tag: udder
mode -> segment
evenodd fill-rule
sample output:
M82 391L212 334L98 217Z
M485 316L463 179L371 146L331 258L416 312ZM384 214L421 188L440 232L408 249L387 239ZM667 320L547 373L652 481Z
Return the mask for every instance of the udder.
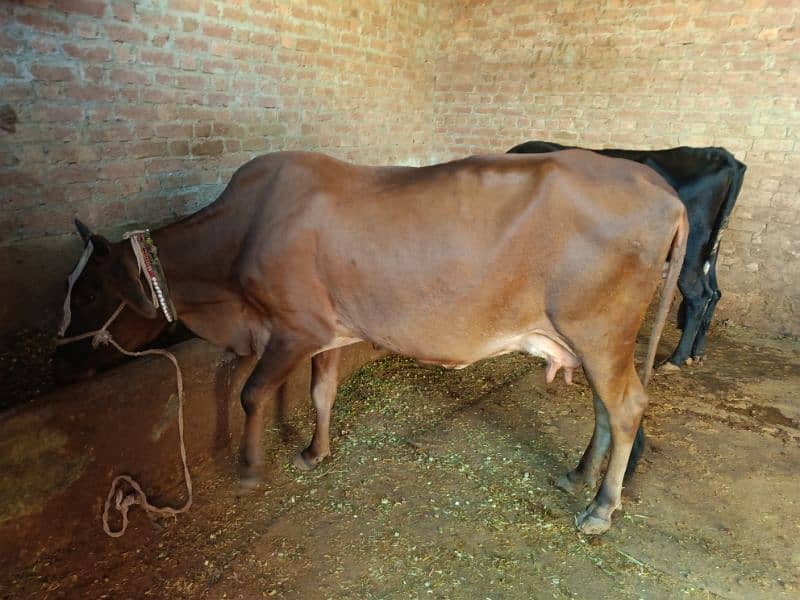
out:
M564 378L566 383L572 383L573 374L575 369L581 366L580 361L572 350L562 342L549 337L545 334L539 333L527 335L523 341L523 349L533 355L543 358L547 361L546 372L546 381L551 384L560 369L564 368Z

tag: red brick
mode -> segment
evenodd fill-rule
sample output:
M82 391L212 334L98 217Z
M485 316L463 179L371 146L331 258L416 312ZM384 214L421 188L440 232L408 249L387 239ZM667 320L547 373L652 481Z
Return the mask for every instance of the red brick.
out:
M94 127L89 130L89 140L92 142L117 141L122 141L132 139L132 129L130 125L126 123L115 123Z
M96 22L82 20L74 24L73 28L75 32L79 37L88 39L99 38L99 30Z
M62 17L50 16L39 13L30 13L28 14L20 14L16 17L18 22L22 24L30 27L36 30L51 33L65 34L69 32L69 28L65 21Z
M197 20L192 18L184 17L182 18L183 32L193 32L198 30L199 24Z
M242 23L248 22L250 16L246 12L234 7L227 6L223 8L222 18L226 21L232 21Z
M106 2L103 0L54 0L53 4L54 8L59 9L68 14L76 14L74 13L84 14L98 18L103 16L106 11Z
M181 35L183 36L175 36L173 40L174 47L186 52L197 52L204 53L208 51L209 47L208 41L199 37L187 36Z
M122 178L143 176L144 172L144 163L140 160L130 160L109 164L104 164L98 171L97 178L101 180L113 180Z
M171 67L175 67L175 53L158 50L152 50L142 49L139 53L139 59L142 63L162 66Z
M75 73L72 68L63 66L44 64L37 64L32 66L31 67L31 74L37 79L48 81L73 81L76 77Z
M203 23L202 30L203 34L211 37L223 39L231 39L233 30L231 27L212 23Z
M219 106L228 106L237 102L239 98L230 94L219 92L221 93L208 93L206 96L206 101L208 105Z
M162 141L147 141L133 144L128 147L128 156L135 158L157 157L166 154L167 147L167 143Z
M52 105L48 106L40 104L33 109L31 113L31 119L38 122L57 122L71 125L72 126L83 117L83 111L81 106L65 105L67 106L57 105Z
M148 83L149 79L148 75L137 69L130 69L119 68L115 69L112 69L109 76L112 82L117 83L131 83L143 85Z
M63 205L51 207L46 210L39 210L21 211L16 216L16 229L24 231L31 237L36 237L53 235L64 232L65 224L71 224L74 216L74 209L69 206Z
M64 87L63 92L64 96L75 100L81 102L113 101L116 96L115 90L109 87L100 85L83 83L85 84L74 84Z
M175 86L178 88L200 90L205 89L206 85L206 80L204 77L197 75L182 74L175 77Z
M171 10L188 12L193 13L197 13L199 8L197 0L169 0L168 5Z
M202 138L206 138L211 135L212 127L211 123L205 122L199 122L194 125L194 133L195 137Z
M5 75L11 76L13 77L17 75L17 67L15 63L9 60L0 60L0 74Z
M6 32L0 31L0 48L8 50L12 50L16 51L21 45L21 41L16 37L12 36L10 32Z
M168 145L168 156L189 156L189 143L186 141L171 141Z
M141 98L142 102L159 104L175 102L179 96L173 88L157 88L148 86L141 90Z
M191 144L191 152L193 156L214 155L221 155L224 151L224 145L222 140L210 140Z
M58 168L51 172L51 177L56 181L65 183L86 182L94 181L97 177L98 171L98 167L93 165L72 165L64 167Z
M64 52L69 56L79 58L86 61L99 62L103 62L109 60L111 56L111 51L109 48L105 47L78 45L67 43L63 45Z
M115 107L115 112L118 118L125 119L136 122L151 122L155 120L157 115L157 111L154 107L149 105L129 104L122 104Z
M170 123L166 124L157 124L154 129L157 137L170 138L191 137L193 130L193 126L190 124L185 124Z
M108 38L112 41L141 43L147 41L147 34L145 31L131 27L127 25L117 24L105 24L105 32Z
M171 158L173 159L167 159L151 160L146 163L146 173L156 173L182 170L187 165L184 159Z
M135 7L133 0L115 0L112 6L112 12L115 19L127 22L133 20Z

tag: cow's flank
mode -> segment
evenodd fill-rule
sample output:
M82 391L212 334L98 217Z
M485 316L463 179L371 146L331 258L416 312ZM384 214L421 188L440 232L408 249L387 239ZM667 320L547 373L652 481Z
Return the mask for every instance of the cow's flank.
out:
M689 226L686 256L678 283L683 299L679 310L678 325L683 331L678 345L664 366L665 370L673 370L685 364L701 361L704 356L707 333L717 304L721 296L716 274L716 264L721 236L741 188L746 167L724 148L701 148L679 147L665 150L625 150L613 149L591 150L602 155L635 161L653 168L676 190L687 211ZM530 141L516 146L507 152L529 154L559 151L569 148L552 142Z

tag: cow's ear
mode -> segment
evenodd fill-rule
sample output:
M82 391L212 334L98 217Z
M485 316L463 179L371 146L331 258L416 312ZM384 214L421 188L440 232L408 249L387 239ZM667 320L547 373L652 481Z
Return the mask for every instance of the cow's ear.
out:
M89 227L82 222L76 218L74 221L76 228L80 235L85 245L87 244L93 235Z
M93 234L89 238L93 246L92 259L96 262L105 262L111 254L111 244L104 236Z
M131 307L136 312L147 319L155 319L158 315L158 309L147 296L138 273L138 268L133 260L123 254L111 270L111 282L112 288L118 297Z

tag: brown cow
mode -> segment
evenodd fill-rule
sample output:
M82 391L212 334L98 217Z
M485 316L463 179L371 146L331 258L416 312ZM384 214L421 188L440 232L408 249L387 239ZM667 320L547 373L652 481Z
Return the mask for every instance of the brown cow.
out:
M612 513L619 507L623 474L648 397L634 367L634 344L647 307L659 283L665 258L672 257L643 375L646 382L683 258L687 229L685 210L673 190L653 170L641 165L576 149L543 155L506 155L475 157L423 168L357 166L312 153L277 153L256 158L239 169L217 201L191 217L153 232L177 316L196 334L235 353L260 357L241 394L246 417L243 445L244 482L253 479L260 463L263 402L299 362L312 356L312 395L318 418L312 442L295 460L300 468L312 468L330 454L329 422L337 384L338 348L363 339L425 362L460 368L487 357L520 350L546 359L548 382L563 368L567 380L582 365L594 393L595 432L579 466L559 481L561 486L572 491L596 483L604 456L611 450L607 471L594 500L577 521L583 533L601 533L609 528ZM130 244L91 236L95 252L75 286L72 302L73 322L67 336L98 328L121 300L152 323L162 321L143 290ZM126 343L140 345L152 339L156 326L136 336L120 321L110 331ZM62 349L62 360L81 352L76 343Z

